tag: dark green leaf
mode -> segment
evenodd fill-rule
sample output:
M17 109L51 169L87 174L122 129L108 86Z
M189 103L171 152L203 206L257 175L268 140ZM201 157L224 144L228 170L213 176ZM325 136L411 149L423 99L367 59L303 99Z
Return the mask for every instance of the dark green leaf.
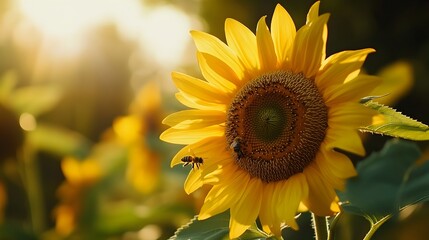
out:
M227 239L229 231L229 212L224 212L206 220L198 221L196 216L187 224L178 229L175 234L171 239L181 240L182 239L191 239L195 240L199 239L203 240L204 239Z
M401 207L407 205L429 200L429 162L425 162L424 164L417 164L410 168L408 173L405 177L402 188L400 189L399 196L399 200Z
M5 222L1 224L0 225L0 239L4 239L6 240L11 239L11 240L15 239L30 240L34 240L38 239L35 234L24 228L16 224L9 222Z
M415 161L419 158L420 152L416 144L396 139L387 142L380 152L371 154L368 158L357 164L357 168L358 176L350 179L347 182L345 192L339 192L340 200L349 204L343 204L344 209L349 212L364 216L369 220L377 221L382 217L393 213L397 213L401 208L409 204L427 200L429 195L429 161L422 165L416 165Z
M189 240L187 239L196 240L210 240L229 239L229 222L230 218L229 211L225 212L217 215L205 220L197 220L197 216L192 219L189 223L183 226L176 231L175 235L170 238L172 240ZM257 240L270 239L267 235L260 231L256 227L252 227L244 233L239 239L248 239Z

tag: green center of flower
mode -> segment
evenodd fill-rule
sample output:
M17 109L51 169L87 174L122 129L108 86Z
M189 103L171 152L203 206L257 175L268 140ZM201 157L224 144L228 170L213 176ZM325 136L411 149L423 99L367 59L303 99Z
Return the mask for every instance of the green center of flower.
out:
M284 109L279 105L278 105L276 101L272 101L274 98L268 98L266 102L256 103L249 107L248 111L249 121L245 122L248 124L247 129L254 131L254 135L263 141L270 142L275 140L280 137L286 122L286 113Z
M257 177L266 182L273 182L287 179L293 175L301 172L314 160L326 133L328 119L327 108L321 95L313 80L305 78L303 74L296 74L284 71L280 71L262 75L252 80L238 92L229 108L226 125L226 135L227 141L234 153L235 161L239 167L245 170L253 177Z

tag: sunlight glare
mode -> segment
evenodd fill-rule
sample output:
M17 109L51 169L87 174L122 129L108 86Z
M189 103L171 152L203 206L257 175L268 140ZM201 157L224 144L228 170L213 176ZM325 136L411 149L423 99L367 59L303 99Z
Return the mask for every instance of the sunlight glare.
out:
M125 1L117 0L20 0L19 6L25 18L41 32L49 53L67 54L67 50L77 55L81 50L85 34L102 24L109 23L115 23L123 37L138 42L146 57L162 66L166 65L177 64L183 56L184 51L191 40L189 32L198 22L186 13L171 5L145 6L138 0L131 0Z
M141 20L141 11L143 6L136 0L123 1L119 0L42 0L36 1L32 0L20 0L19 6L25 18L37 28L42 34L45 42L53 48L58 48L51 51L57 51L62 48L62 54L66 50L74 52L80 51L84 35L95 27L105 23L113 23L117 24L119 29L124 28L129 29L136 26L136 23Z
M187 44L190 40L189 32L192 27L192 20L188 15L176 8L171 6L162 6L150 11L146 17L145 25L145 29L142 33L142 38L144 49L151 52L155 59L158 63L167 65L178 62L182 56L185 50Z
M20 115L19 119L19 123L22 129L26 131L32 131L36 129L37 125L36 119L35 118L32 114L28 113L24 113Z

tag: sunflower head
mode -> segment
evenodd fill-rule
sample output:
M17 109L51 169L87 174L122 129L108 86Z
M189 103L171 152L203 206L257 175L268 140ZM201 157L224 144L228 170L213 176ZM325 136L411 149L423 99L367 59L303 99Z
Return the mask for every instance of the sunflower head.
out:
M366 49L340 52L326 58L327 24L329 14L318 15L320 2L316 2L308 12L306 24L297 30L288 12L278 4L273 15L270 28L266 25L265 16L260 19L254 33L238 21L227 19L225 23L226 43L207 33L196 31L191 32L197 48L197 57L204 80L179 73L172 73L172 79L180 91L175 95L179 101L191 109L173 113L162 122L170 126L161 136L162 140L172 143L185 145L172 160L172 166L180 164L183 157L192 154L205 160L199 169L191 170L185 183L185 191L191 193L205 184L212 185L199 214L199 219L204 219L229 209L231 214L230 225L230 238L238 237L259 217L265 232L280 235L282 226L298 227L294 217L299 209L307 209L320 216L327 216L339 211L335 190L343 189L345 179L357 174L348 157L335 150L361 155L365 154L357 129L369 123L374 115L359 104L359 99L369 94L379 83L378 78L359 73L363 62L372 49Z
M321 96L313 80L305 78L302 74L296 74L284 71L277 71L261 75L251 81L239 91L231 104L227 115L225 135L228 144L240 144L239 149L240 153L235 156L237 165L248 172L252 177L256 177L265 182L275 182L288 179L292 175L302 172L305 167L312 162L324 138L327 126L327 109Z

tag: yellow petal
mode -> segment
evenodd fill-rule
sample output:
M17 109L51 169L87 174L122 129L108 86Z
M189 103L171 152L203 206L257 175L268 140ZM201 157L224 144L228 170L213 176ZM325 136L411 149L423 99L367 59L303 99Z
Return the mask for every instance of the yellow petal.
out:
M340 210L336 201L336 194L333 188L327 184L326 180L322 177L319 171L311 164L304 169L304 173L307 179L309 190L308 198L304 202L307 207L315 214L319 216L330 216Z
M236 172L237 168L230 162L223 165L210 164L211 162L208 158L204 158L204 163L198 167L190 168L190 172L188 178L185 182L185 191L189 194L201 187L203 185L208 184L213 185L217 185L220 183L225 181L225 178L228 182L231 178L232 180L231 174ZM226 174L229 177L225 177ZM223 156L218 156L221 158Z
M209 102L220 103L224 103L228 102L229 98L226 94L211 84L205 81L192 77L188 75L176 72L172 72L172 78L177 88L182 91L188 94Z
M61 168L64 175L68 182L75 183L80 183L82 180L81 165L79 162L79 160L72 157L65 157L61 162Z
M302 202L301 201L298 207L298 212L305 212L309 211L309 210L306 205Z
M374 88L380 84L380 78L373 76L363 74L350 81L346 83L329 87L322 93L325 100L326 104L332 106L336 104L352 101L350 102L358 102L363 97L367 96Z
M336 104L329 109L328 125L332 126L334 125L339 125L348 126L352 128L356 128L364 126L368 126L371 122L372 116L376 114L376 112L356 102L345 102L347 103Z
M326 54L327 28L326 24L329 18L329 14L323 14L311 23L311 25L306 25L299 29L297 33L293 47L292 54L292 67L293 71L297 73L302 72L308 78L314 77L318 71L320 67L322 62L325 58Z
M239 58L243 63L246 69L256 69L258 65L258 58L256 38L252 31L251 31L245 26L241 23L233 19L228 18L225 22L225 34L228 45L231 49L235 51Z
M356 154L360 156L365 156L365 150L362 144L362 141L356 130L342 128L338 126L333 126L328 129L325 139L327 148L333 150L331 149L338 148L344 150L348 152Z
M281 64L286 62L290 58L292 46L296 34L296 30L295 25L291 17L285 9L279 4L277 4L273 16L271 23L271 33L274 45L276 51L277 61Z
M345 185L345 180L342 178L340 178L333 174L330 168L328 161L324 158L324 154L320 153L318 153L314 162L315 162L315 166L324 180L329 183L329 185L336 189L344 189Z
M331 149L327 149L323 151L322 151L324 163L326 167L330 173L338 178L344 179L352 177L357 175L357 173L352 162L351 161L347 156L341 153L335 151ZM325 149L325 147L322 148Z
M274 48L273 40L271 36L268 28L265 21L265 16L258 21L256 33L257 47L258 45L259 66L260 70L266 71L270 71L276 69L277 59Z
M207 184L215 185L222 181L224 182L226 178L230 179L234 177L230 175L236 172L237 168L233 166L232 161L231 154L227 153L226 150L219 152L219 148L214 148L219 144L209 142L204 140L197 144L201 144L205 142L211 147L206 148L205 147L192 149L188 146L188 152L186 147L180 151L174 158L172 162L176 162L181 161L180 155L184 156L184 155L201 157L203 160L199 167L195 167L193 168L189 167L190 171L184 185L185 191L189 194L201 187L202 185ZM206 149L212 152L202 152ZM213 151L217 151L217 154L214 154ZM192 146L199 147L196 145L190 145Z
M402 61L398 61L383 68L377 75L381 77L382 83L368 95L373 96L383 95L388 93L389 94L381 98L377 99L377 102L388 105L391 105L396 102L402 97L409 92L413 85L414 80L413 71L413 67L411 63Z
M188 107L203 110L213 110L226 112L226 105L224 104L208 102L187 94L183 92L179 92L174 95L179 102Z
M281 198L279 200L277 204L277 209L279 217L286 222L286 224L293 228L293 229L298 230L298 226L295 220L295 216L299 205L308 190L307 182L306 184L305 180L305 176L300 173L294 175L287 180L283 183L281 188L279 189Z
M156 153L151 151L148 149L140 147L133 147L129 149L128 160L128 164L126 172L126 178L136 189L144 194L149 194L153 192L159 185L161 174L161 162L160 157Z
M142 121L140 117L136 115L129 115L127 116L120 117L116 119L115 118L113 125L113 129L119 141L125 144L132 144L133 142L140 141L141 139L141 135L146 131L144 125L143 127Z
M347 82L357 77L366 58L369 53L375 52L375 50L370 48L366 48L368 49L363 49L351 51L343 51L332 55L325 60L322 65L322 68L319 73L315 80L317 84L322 91L328 87L333 85L340 84Z
M307 14L306 25L309 25L317 19L319 15L319 11L320 1L316 1L310 8L308 13Z
M270 234L272 233L277 236L281 236L281 231L280 226L281 222L278 217L276 212L276 208L279 204L277 199L280 191L276 190L280 184L274 183L269 183L264 185L264 192L259 217L264 231Z
M201 126L208 127L206 126L221 124L225 122L226 118L225 113L221 111L205 110L185 110L176 112L166 117L161 123L168 125L177 129L201 128ZM196 124L200 127L195 127Z
M201 71L203 75L206 80L225 92L230 93L234 92L236 88L236 84L240 81L236 75L229 66L217 58L213 56L206 53L197 52L197 57L200 67Z
M232 173L236 172L238 168L234 161L235 160L230 153L226 154L225 153L217 154L213 153L211 157L207 159L207 167L205 164L202 168L204 177L204 184L215 184L221 182L229 181L229 179L233 178Z
M237 201L241 198L245 188L241 187L249 181L249 177L247 173L243 171L237 171L229 181L227 184L222 184L213 186L213 187L207 195L205 199L204 204L201 209L198 218L199 220L203 220L225 211L235 205Z
M160 139L166 142L177 144L191 144L199 141L205 138L215 136L223 136L225 131L224 127L218 125L214 125L208 127L196 129L178 129L170 128L166 130L160 135Z
M199 52L207 53L219 59L229 66L235 72L239 79L243 79L243 68L234 52L224 43L220 40L214 36L210 35L210 34L198 31L191 31L191 35Z
M252 178L248 183L244 182L242 183L241 187L245 189L241 197L237 203L233 206L232 206L230 211L231 215L230 224L230 231L229 236L231 239L239 237L242 234L253 224L255 223L257 217L260 210L262 200L263 186L262 181L258 178Z
M184 185L184 189L187 194L189 194L202 187L203 183L201 176L201 171L197 171L191 170L186 179Z
M205 159L209 158L210 162L215 160L219 158L211 158L211 153L216 152L216 153L220 152L222 153L227 151L226 146L226 139L223 137L207 137L193 144L188 145L182 148L173 158L171 162L171 167L175 166L175 165L183 163L181 160L183 157L191 155L201 157ZM207 164L205 160L203 164Z
M202 164L197 168L190 169L191 172L197 171L199 175L198 176L201 181L199 184L215 184L221 181L229 181L229 178L232 178L231 173L235 173L237 168L233 161L232 155L226 147L224 137L210 137L202 140L194 144L191 144L181 149L173 158L171 162L171 167L178 164L183 164L181 159L186 156L194 156L202 158L203 160ZM195 190L202 185L196 186L192 185L194 182L190 181L190 185L185 185L189 192Z

